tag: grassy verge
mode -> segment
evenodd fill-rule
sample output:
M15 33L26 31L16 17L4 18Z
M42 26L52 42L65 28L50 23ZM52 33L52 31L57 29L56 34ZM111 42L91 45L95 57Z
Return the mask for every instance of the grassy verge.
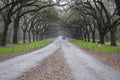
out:
M87 42L73 39L70 39L70 42L77 44L86 48L88 48L92 50L95 50L105 52L111 52L120 53L120 47L113 47L105 44L100 46L99 48L97 43L95 43Z
M38 42L34 42L26 44L14 45L13 45L10 47L0 47L0 54L5 54L9 53L20 52L25 51L32 50L43 47L48 44L52 42L53 41L55 40L53 39L46 39L48 40L43 40Z

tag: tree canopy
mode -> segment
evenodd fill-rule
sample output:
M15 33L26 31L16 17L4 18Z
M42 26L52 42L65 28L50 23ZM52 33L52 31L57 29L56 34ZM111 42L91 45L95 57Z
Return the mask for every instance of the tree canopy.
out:
M1 29L0 33L1 45L5 46L8 41L8 32L9 34L11 32L10 36L11 35L10 39L13 44L17 44L22 39L23 43L28 42L41 40L47 38L54 37L60 35L64 35L77 39L79 39L90 42L92 38L92 42L95 43L98 39L101 44L105 44L105 38L109 37L109 38L111 42L111 46L116 46L116 36L117 28L119 28L120 20L120 1L118 0L70 0L0 0L0 20L3 24L0 29Z

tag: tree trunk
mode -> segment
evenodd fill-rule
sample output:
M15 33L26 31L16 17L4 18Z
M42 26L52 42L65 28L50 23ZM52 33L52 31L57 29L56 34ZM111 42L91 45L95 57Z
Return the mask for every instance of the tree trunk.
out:
M41 33L39 33L39 42L41 39Z
M38 41L38 34L36 32L36 41Z
M7 36L8 28L11 22L12 21L7 21L5 24L2 36L1 42L1 46L6 46L6 42Z
M120 0L115 0L117 11L117 13L120 17Z
M20 18L16 18L14 21L14 27L13 40L13 44L17 44L18 42L18 35L19 23Z
M104 44L104 37L105 35L101 33L100 34L100 43L103 44Z
M106 33L105 39L106 37L106 42L110 41L109 40L109 38L107 34Z
M81 34L79 38L81 41L82 39Z
M87 32L88 42L90 42L90 37L89 32L88 34Z
M83 33L81 36L81 39L83 42L84 38Z
M25 36L26 32L24 30L23 32L23 43L25 43Z
M92 36L93 42L94 44L96 42L95 37L95 32L92 32Z
M33 42L35 42L35 36L34 32L32 32L33 38Z
M29 41L30 42L31 42L31 38L30 31L28 31Z
M44 34L42 34L42 40L44 40Z
M88 41L86 39L86 33L84 33L84 41Z
M117 46L116 41L116 30L114 29L110 31L111 41L111 46Z

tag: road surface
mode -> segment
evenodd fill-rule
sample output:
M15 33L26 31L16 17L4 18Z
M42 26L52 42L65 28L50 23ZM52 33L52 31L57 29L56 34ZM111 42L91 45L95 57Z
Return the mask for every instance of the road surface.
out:
M38 63L47 57L52 54L56 51L57 51L60 46L60 42L59 44L60 40L59 42L60 39L58 39L51 44L46 47L36 51L20 56L14 58L6 61L0 62L0 80L15 80L17 77L23 75L21 74L31 69L32 68L33 68L38 65Z
M87 54L73 45L67 41L63 41L62 43L62 47L64 54L65 52L65 56L67 60L67 61L71 67L71 68L73 72L72 72L74 76L74 79L77 80L120 80L120 72L119 72L108 66L103 64L91 56Z
M27 54L17 57L14 58L6 61L0 62L0 80L14 80L19 76L26 72L32 68L33 68L38 65L38 63L42 61L44 59L51 55L61 47L64 53L66 59L72 70L72 73L75 80L120 80L120 72L117 71L109 66L103 64L94 58L88 55L84 52L73 45L66 40L62 40L61 38L58 38L56 41L46 47L31 53Z

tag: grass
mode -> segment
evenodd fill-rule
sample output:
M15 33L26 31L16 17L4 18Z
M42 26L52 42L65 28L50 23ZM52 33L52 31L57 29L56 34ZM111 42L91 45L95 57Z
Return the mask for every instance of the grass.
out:
M0 54L6 54L10 53L19 52L25 51L32 50L43 47L48 44L52 42L53 41L55 40L53 39L46 39L48 40L44 40L37 42L32 42L30 43L17 45L13 45L9 47L0 47Z
M120 53L120 47L118 46L119 47L114 47L106 44L102 45L101 45L99 48L97 43L95 43L87 42L73 39L70 39L70 42L74 43L89 49L94 50L105 52L109 52Z

